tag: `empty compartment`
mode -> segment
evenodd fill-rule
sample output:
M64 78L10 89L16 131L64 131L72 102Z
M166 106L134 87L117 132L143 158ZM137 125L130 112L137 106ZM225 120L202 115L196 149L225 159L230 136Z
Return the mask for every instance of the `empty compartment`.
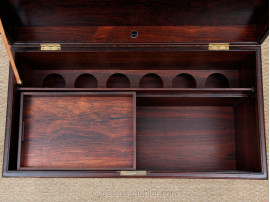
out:
M117 73L112 75L111 75L107 81L107 88L129 88L130 86L130 82L127 76L123 74Z
M98 86L98 82L97 80L93 75L89 74L84 74L80 75L75 81L74 86L76 88L97 88Z
M210 88L229 88L230 84L229 86L229 81L226 76L222 75L224 74L217 73L213 73L215 74L212 74L208 77L207 77L205 85L205 87Z
M240 98L236 97L218 98L211 97L207 98L199 97L156 97L139 97L137 100L137 169L147 170L162 171L168 170L175 171L228 171L261 172L259 135L255 124L256 120L255 105L254 98Z
M40 169L45 170L114 170L124 169L131 170L135 169L135 109L135 93L22 93L22 111L20 119L20 133L18 157L18 169L23 170L36 170Z
M45 77L43 81L42 87L49 88L64 88L66 85L65 80L61 75L54 73L52 74L50 74Z
M149 73L149 74L143 76L141 79L139 84L140 88L161 88L163 87L163 83L162 78L158 75L153 73Z
M196 86L196 81L193 76L189 75L191 74L182 73L184 74L180 74L176 76L173 80L172 85L175 88L196 88L197 84Z

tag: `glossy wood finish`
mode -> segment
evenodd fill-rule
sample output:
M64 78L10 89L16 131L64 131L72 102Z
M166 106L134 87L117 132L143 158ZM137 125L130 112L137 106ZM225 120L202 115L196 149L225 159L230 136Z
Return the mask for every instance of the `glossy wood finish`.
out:
M235 107L235 127L237 136L236 137L236 143L237 159L239 160L237 164L237 168L242 170L243 169L248 169L254 171L259 171L262 169L261 165L261 161L259 147L260 149L260 144L258 136L258 129L256 124L251 124L256 122L256 114L255 110L253 106L256 105L254 97L250 97ZM242 126L245 125L245 127Z
M251 51L183 51L179 50L164 51L160 48L153 48L144 50L143 48L138 50L128 49L124 52L122 48L116 48L107 52L98 52L98 48L88 52L28 52L21 52L17 53L16 61L20 64L19 71L22 71L22 75L24 82L24 87L41 87L46 77L52 75L59 74L64 78L67 88L74 88L76 80L83 74L91 74L97 81L97 87L102 88L111 87L111 79L116 82L122 80L122 78L116 79L115 75L121 74L123 78L127 76L123 85L117 84L116 87L127 88L139 88L140 86L151 88L152 85L140 85L148 75L155 75L158 79L157 83L152 87L174 88L173 83L175 77L181 74L187 74L194 78L196 83L196 88L213 87L226 87L235 88L240 87L244 88L249 87L253 87L255 82L253 65L255 60L255 52ZM222 80L228 81L225 85L219 85L219 79L222 84ZM208 79L209 75L214 75L214 79ZM246 72L249 72L249 79L246 79ZM206 86L207 79L209 82ZM25 73L27 67L28 72ZM223 79L224 75L227 78Z
M197 88L226 88L253 87L248 85L244 86L239 86L239 71L235 70L164 70L100 70L35 70L32 72L33 78L30 86L24 86L29 87L49 87L72 88L76 87L76 80L82 75L86 73L92 75L97 80L98 88L166 88L174 88L173 85L174 78L178 75L184 73L193 76L197 84ZM50 82L54 82L51 85ZM210 78L215 77L212 79Z
M240 69L242 65L246 63L252 59L256 58L256 49L250 48L248 52L243 46L239 49L235 46L231 46L231 51L208 51L208 46L153 46L119 46L108 46L102 47L98 46L76 45L63 47L63 51L40 51L40 46L37 47L29 45L28 47L22 48L20 46L16 47L16 61L18 65L18 69L25 69L25 65L29 65L34 70L76 70L80 69L89 70L93 69L104 70L180 70L184 69L189 70L226 70Z
M85 73L86 74L81 74L81 75L77 77L74 83L74 87L77 88L96 88L98 87L98 83L96 78L93 75Z
M23 108L21 122L20 142L21 147L18 154L18 169L24 169L63 170L70 169L105 170L136 169L135 144L135 102L134 93L60 93L56 94L52 93L22 93Z
M137 97L137 169L154 170L159 172L164 171L178 172L182 171L231 170L258 172L262 170L259 154L259 147L257 132L254 124L256 116L252 109L254 105L252 96L247 98L222 98L176 97L172 96L154 97Z
M64 78L60 75L55 73L51 74L50 74L46 76L42 82L42 87L47 88L57 87L58 88L62 88L66 87L66 83Z
M236 170L235 141L234 116L233 108L229 106L170 106L169 101L167 106L137 106L137 169L150 170L179 170L186 171L195 170L199 171L208 170Z
M217 42L256 43L260 42L262 36L268 29L268 0L245 0L247 1L233 0L226 1L218 0L214 1L210 0L203 1L153 0L133 0L129 1L125 0L116 1L110 0L103 1L87 0L78 0L75 2L71 0L62 1L60 0L49 0L45 2L26 0L5 0L1 2L0 11L4 24L7 29L11 39L16 43L22 43L61 42L68 43L73 42L82 43L86 42L93 43L204 43ZM133 29L139 32L138 38L134 39L130 38L130 33Z
M136 91L136 97L164 97L169 96L182 98L187 97L192 97L201 98L208 97L219 98L217 97L223 98L230 97L232 98L247 97L254 92L254 88L32 88L18 87L17 90L19 92L120 92L118 91L125 92Z
M197 87L197 83L195 79L192 75L186 73L182 73L175 76L175 77L172 82L172 87L175 88L195 88Z
M162 26L103 26L85 27L87 26L80 27L76 26L72 27L23 27L16 30L16 36L14 39L16 44L27 43L47 42L52 43L88 43L127 43L134 44L138 43L149 44L160 44L164 43L168 44L195 43L201 43L205 44L209 43L230 42L233 44L242 44L245 42L251 44L256 44L256 26L250 25L244 26L238 25L236 26ZM135 39L130 37L130 33L135 29L139 34L138 38Z
M232 46L230 51L207 51L205 46L159 47L150 46L140 47L95 47L84 45L73 46L65 46L63 52L39 52L37 47L16 47L16 60L20 65L20 70L26 79L24 85L16 88L15 93L10 92L10 96L14 96L15 102L9 102L10 109L8 116L14 115L11 122L7 122L7 128L13 128L13 132L7 129L4 167L3 176L38 177L128 177L120 175L120 171L125 169L110 170L90 169L84 168L80 170L69 169L64 171L55 169L23 168L19 170L14 165L17 161L17 146L8 142L12 139L18 142L18 133L16 127L20 126L17 120L20 94L25 92L46 93L58 95L64 93L75 93L103 92L114 93L136 91L137 117L136 160L136 170L146 170L146 176L128 176L132 177L171 177L194 178L234 178L267 179L267 173L262 104L260 51L259 47L244 47ZM148 73L154 73L160 76L164 83L164 88L139 88L139 80ZM204 88L205 82L212 73L220 73L226 76L230 84L229 88ZM62 75L66 83L66 88L41 88L45 76L55 73ZM74 84L77 78L86 73L93 75L97 79L98 87L74 88ZM190 77L178 83L188 82L182 87L172 88L172 83L175 77L181 73L185 73L193 76L197 84L196 88L189 88ZM115 87L107 88L107 82L112 74L125 74L130 81L130 88L121 86L126 82L120 77L113 77L111 84L121 84L120 88ZM248 125L249 129L240 130ZM163 138L162 134L167 134L167 138ZM157 148L150 151L145 148ZM84 84L88 81L82 80Z
M262 11L266 12L268 9L263 6L267 5L267 1L259 0L252 1L248 0L246 2L233 0L225 2L218 0L214 2L210 0L202 1L188 1L190 2L172 0L168 1L164 0L134 0L130 1L122 0L116 1L108 0L104 1L84 0L79 0L76 2L69 0L64 1L58 0L49 0L45 2L34 2L30 0L5 0L3 4L13 8L17 10L16 17L17 15L22 22L16 22L20 25L43 26L49 25L52 26L69 26L74 25L95 26L108 26L110 25L121 26L125 25L130 26L137 26L184 25L188 24L208 26L209 25L243 25L255 23L262 17ZM28 20L22 17L28 16ZM253 11L255 5L257 10ZM194 12L200 12L200 15ZM180 8L182 12L178 12ZM6 13L10 10L6 10Z
M130 88L130 82L129 78L125 75L120 73L116 73L112 74L107 80L106 85L107 88Z
M193 0L189 1L167 0L106 0L102 1L90 0L48 0L43 2L28 0L3 0L0 4L0 13L23 84L16 87L12 71L10 75L5 150L3 172L3 176L36 177L121 177L120 170L146 170L146 176L129 176L134 177L228 178L267 179L267 168L264 129L262 84L261 79L261 59L260 48L256 46L231 46L229 51L208 51L208 43L226 42L235 45L258 44L267 36L269 4L268 0L215 0ZM61 51L40 51L40 43L61 43ZM137 31L138 37L131 37L131 31Z

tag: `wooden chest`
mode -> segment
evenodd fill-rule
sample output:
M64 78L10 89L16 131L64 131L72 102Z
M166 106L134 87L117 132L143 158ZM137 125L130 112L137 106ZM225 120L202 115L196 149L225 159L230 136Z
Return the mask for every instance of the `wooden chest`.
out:
M168 0L51 0L44 1L21 0L3 0L0 4L0 15L9 44L11 63L9 81L6 132L3 177L171 177L194 178L246 178L267 179L267 169L264 126L264 116L262 84L262 72L260 44L268 34L268 0L262 0L192 0L188 1Z

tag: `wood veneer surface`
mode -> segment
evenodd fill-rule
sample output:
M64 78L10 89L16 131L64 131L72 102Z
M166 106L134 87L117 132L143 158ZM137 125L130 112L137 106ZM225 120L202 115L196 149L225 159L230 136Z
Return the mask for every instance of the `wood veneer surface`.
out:
M72 178L49 178L45 179L37 178L6 178L0 177L1 201L44 201L48 200L52 201L71 200L85 200L102 201L106 200L115 201L124 201L128 200L132 201L145 200L150 197L149 200L162 201L166 200L179 201L183 200L190 201L206 201L213 200L218 201L222 200L233 201L246 201L250 200L257 201L269 201L268 193L269 181L263 180L207 179L120 179L109 179L90 178L84 179ZM0 39L0 67L1 71L0 78L0 98L1 103L0 112L0 127L1 131L0 146L0 153L3 157L5 134L6 111L8 82L9 66L8 58L1 39ZM268 133L269 95L269 87L268 83L269 79L268 38L263 45L262 49L264 92L266 134L267 146L269 137ZM159 194L154 196L144 195L145 191L150 192L155 191ZM164 190L169 194L164 197ZM115 193L120 195L108 195L111 193ZM1 168L3 166L2 161L0 161ZM134 195L128 193L139 193ZM127 193L127 195L122 194Z
M24 112L24 119L25 125L24 140L22 143L22 149L21 166L28 168L47 168L78 169L82 168L93 169L100 169L133 168L133 100L132 96L99 96L98 94L89 96L32 96L26 95L24 103L25 107Z
M268 27L268 1L264 0L248 0L244 1L236 0L230 0L226 1L220 0L192 0L188 1L170 0L132 0L128 1L124 0L108 0L104 1L90 0L79 0L75 1L71 0L48 0L43 2L28 0L6 0L1 3L0 12L0 16L3 20L5 27L15 43L41 42L94 43L200 43L223 42L234 42L238 43L251 42L259 42L266 31ZM137 38L130 37L130 33L135 29L139 34Z
M149 106L137 106L137 169L169 170L236 170L235 147L234 120L233 108L229 106L158 106L153 107Z

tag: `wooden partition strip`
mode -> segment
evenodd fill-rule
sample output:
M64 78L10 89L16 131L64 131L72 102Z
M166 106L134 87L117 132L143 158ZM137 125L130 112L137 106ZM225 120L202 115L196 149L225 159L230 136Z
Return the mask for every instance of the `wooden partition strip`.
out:
M7 51L10 62L13 70L14 74L17 84L22 84L22 82L19 75L18 70L17 70L15 62L10 49L8 42L3 26L1 19L0 20L0 31L5 47Z

